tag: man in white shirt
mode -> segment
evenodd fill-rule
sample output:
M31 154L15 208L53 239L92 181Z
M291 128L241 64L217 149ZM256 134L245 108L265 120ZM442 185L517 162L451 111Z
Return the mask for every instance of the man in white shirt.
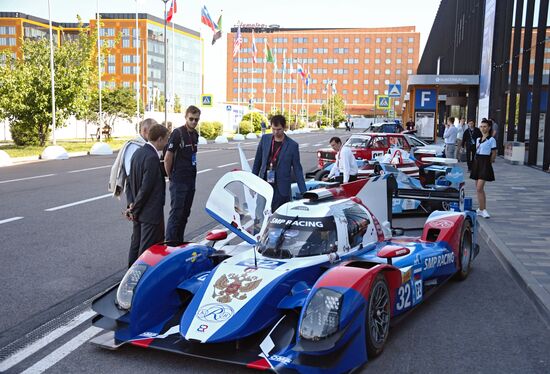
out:
M336 157L336 161L326 179L327 180L333 178L342 183L352 182L357 180L358 169L356 160L350 148L348 147L343 147L341 139L338 137L332 137L330 140L330 146L337 152Z
M445 125L445 129L443 137L445 142L445 158L453 158L455 155L456 144L457 134L457 129L454 125L455 117L449 117Z
M465 119L461 117L457 126L457 131L456 144L455 155L454 157L460 161L460 156L464 131L468 128L465 122Z

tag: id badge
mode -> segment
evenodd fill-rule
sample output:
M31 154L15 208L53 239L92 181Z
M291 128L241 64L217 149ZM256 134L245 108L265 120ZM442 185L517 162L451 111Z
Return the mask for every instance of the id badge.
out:
M275 182L275 170L270 169L270 170L267 171L267 182L271 184L274 184Z
M196 167L197 163L196 153L192 153L191 162L194 167L195 165Z

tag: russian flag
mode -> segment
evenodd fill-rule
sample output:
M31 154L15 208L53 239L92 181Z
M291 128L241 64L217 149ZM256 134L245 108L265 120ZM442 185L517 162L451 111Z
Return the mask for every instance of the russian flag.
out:
M306 75L305 71L300 63L298 63L297 66L297 72L303 77L301 78L305 78L306 76Z
M174 15L177 11L177 5L176 0L171 1L171 5L169 11L168 11L166 20L167 22L171 22Z

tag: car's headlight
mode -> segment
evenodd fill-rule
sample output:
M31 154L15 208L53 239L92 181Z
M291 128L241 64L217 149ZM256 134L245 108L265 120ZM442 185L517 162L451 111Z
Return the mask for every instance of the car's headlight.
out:
M129 310L131 306L134 292L136 286L147 268L147 265L143 264L133 264L130 268L126 273L121 282L118 288L117 292L116 301L118 306L122 309Z
M336 291L324 288L320 288L315 294L307 306L300 327L300 336L305 339L309 340L316 341L326 338L337 332L339 327L341 310L343 298L342 294Z

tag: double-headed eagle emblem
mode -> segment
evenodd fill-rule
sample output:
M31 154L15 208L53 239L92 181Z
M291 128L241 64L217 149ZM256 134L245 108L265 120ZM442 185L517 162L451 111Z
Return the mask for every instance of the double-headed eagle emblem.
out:
M257 277L246 273L240 274L231 273L227 275L223 274L214 284L214 289L212 297L221 303L230 303L233 299L242 300L247 299L247 293L257 288L262 280Z

